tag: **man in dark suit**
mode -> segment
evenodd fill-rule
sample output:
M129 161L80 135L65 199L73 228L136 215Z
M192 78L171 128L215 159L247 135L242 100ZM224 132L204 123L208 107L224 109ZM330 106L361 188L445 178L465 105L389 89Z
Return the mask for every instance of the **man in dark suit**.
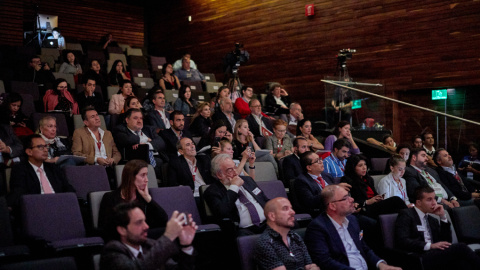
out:
M215 219L219 222L227 218L234 222L239 222L238 236L262 233L265 228L265 218L263 209L268 199L252 178L244 176L237 175L235 164L228 154L219 154L212 161L212 175L216 177L219 181L215 181L206 189L204 194L205 200L212 211Z
M287 134L294 139L296 131L297 123L304 118L301 105L298 103L294 102L290 104L289 109L290 114L284 114L280 115L280 119L284 120L287 124Z
M168 170L169 185L174 186L183 185L191 187L197 200L199 196L199 187L202 185L208 185L213 183L210 169L211 163L210 158L205 155L196 156L196 151L194 142L189 138L182 138L177 144L178 151L181 155L175 158L172 158L169 163Z
M299 202L301 208L313 217L315 217L326 209L323 203L321 196L321 192L326 186L335 184L334 179L331 175L324 171L324 167L322 159L315 153L311 151L308 151L300 155L300 162L304 173L298 175L295 181L294 190ZM350 190L351 186L346 183L338 184L343 187L348 191Z
M165 143L162 138L155 133L151 127L143 125L143 114L140 109L129 109L126 113L125 123L121 124L114 128L113 134L116 145L125 159L125 153L131 149L132 151L137 149L139 145L148 145L149 150L148 152L150 164L154 167L157 179L163 179L162 176L161 167L163 163L161 152L165 150Z
M406 183L407 194L411 202L415 201L414 191L417 187L427 185L434 189L437 197L437 202L449 208L460 207L457 199L449 189L440 182L438 174L435 170L428 167L427 162L428 158L425 149L421 148L415 148L411 150L410 163L406 168L403 178L405 179Z
M396 269L401 270L397 267L389 266L386 262L378 257L363 241L363 231L361 231L356 218L350 214L355 213L354 201L345 189L337 185L326 186L321 193L324 205L326 206L326 211L321 214L312 221L307 228L305 238L305 242L312 258L313 263L317 264L322 270L332 270L343 269L347 270L360 269L378 269L382 270L389 269L393 270Z
M160 91L158 91L153 94L152 99L152 103L155 105L154 110L148 112L146 119L148 125L155 127L155 132L158 133L162 130L171 128L169 120L170 113L165 110L165 94Z
M397 248L410 252L415 252L420 254L424 269L477 269L480 264L480 260L470 248L463 243L451 244L452 238L451 227L444 210L443 206L436 202L434 189L429 186L420 186L415 191L415 207L402 210L399 214L395 226L395 244ZM431 216L432 214L440 217L440 222L435 218Z
M282 166L284 178L289 187L288 181L295 178L299 175L303 173L302 168L300 162L300 155L304 153L309 149L307 140L303 137L296 137L293 142L293 150L294 154L289 156L285 157L283 161Z
M48 158L48 147L44 139L39 134L34 134L26 137L24 146L26 155L29 156L27 160L13 166L11 173L10 188L10 193L8 196L9 205L14 207L18 206L19 200L22 195L31 194L46 194L68 192L75 192L75 190L68 182L61 169L54 164L45 162Z
M155 240L147 238L148 226L144 213L134 202L120 204L115 209L113 221L114 222L118 239L111 241L105 246L100 259L100 269L130 269L134 270L147 269L170 269L167 261L175 255L178 261L178 269L194 269L193 254L194 250L192 244L197 227L190 214L187 218L182 212L174 211L166 226L165 233L159 238ZM189 224L185 225L185 219L189 219ZM178 243L174 240L178 238Z
M212 119L213 122L216 122L218 120L222 120L225 124L227 126L227 130L231 133L233 133L233 129L237 120L241 118L242 117L238 114L233 112L233 105L231 99L227 97L226 97L219 100L220 108L220 110L213 114Z
M177 142L184 137L191 138L191 135L188 130L184 130L184 121L185 117L182 112L174 110L170 115L170 119L169 121L171 128L162 130L159 134L165 142L166 147L165 150L167 155L172 159L178 157L177 146Z
M262 107L258 99L252 99L249 103L250 111L251 109L251 114L246 117L247 123L248 121L250 131L253 133L254 137L267 137L273 135L273 128L271 120L269 118L262 115Z

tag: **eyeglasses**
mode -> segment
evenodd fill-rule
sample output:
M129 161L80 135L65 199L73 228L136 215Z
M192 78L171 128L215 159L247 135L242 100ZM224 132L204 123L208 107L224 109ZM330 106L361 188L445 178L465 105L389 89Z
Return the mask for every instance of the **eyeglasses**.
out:
M257 105L255 106L250 106L253 108L261 108L261 105Z
M351 194L349 192L349 194L344 196L342 199L338 200L331 201L330 203L340 202L345 201L351 198Z
M317 159L311 162L313 163L309 164L312 165L316 163L320 164L323 163L323 160L319 158L320 159Z
M31 149L36 148L38 148L40 150L49 149L49 145L35 145L37 146L32 146Z

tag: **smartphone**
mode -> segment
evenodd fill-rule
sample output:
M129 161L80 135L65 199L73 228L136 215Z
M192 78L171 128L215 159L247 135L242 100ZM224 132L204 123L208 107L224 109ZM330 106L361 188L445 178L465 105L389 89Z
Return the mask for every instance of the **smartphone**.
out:
M219 143L221 139L221 137L215 137L214 140L214 145L217 146L218 146Z
M181 222L183 222L183 226L187 226L190 225L189 219L188 218L188 214L186 213L182 213L183 217L183 221Z

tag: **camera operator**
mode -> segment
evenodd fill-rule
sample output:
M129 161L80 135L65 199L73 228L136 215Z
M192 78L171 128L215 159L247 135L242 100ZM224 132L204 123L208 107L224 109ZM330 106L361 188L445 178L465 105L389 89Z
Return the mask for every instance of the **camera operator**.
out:
M227 83L229 78L233 77L237 74L239 65L248 61L250 57L249 52L244 49L244 45L241 43L237 43L235 44L235 48L233 51L226 54L223 59L223 63L225 74L224 79L224 83Z

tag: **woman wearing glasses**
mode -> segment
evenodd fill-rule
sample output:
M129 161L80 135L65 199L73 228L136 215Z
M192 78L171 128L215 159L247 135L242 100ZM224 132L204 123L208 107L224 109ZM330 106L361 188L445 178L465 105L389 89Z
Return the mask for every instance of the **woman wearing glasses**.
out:
M377 219L379 215L385 214L396 213L400 210L406 208L406 206L403 200L396 196L384 199L384 194L378 194L374 186L374 179L368 174L367 161L366 157L362 155L353 155L348 158L345 168L345 176L341 178L341 183L347 183L351 185L350 193L356 203L358 203L358 209L361 209L360 214Z
M287 123L280 119L278 119L273 122L273 127L274 135L267 137L266 142L266 149L271 150L274 157L278 160L293 153L293 145L289 135L288 137L287 132L286 134L287 128Z

